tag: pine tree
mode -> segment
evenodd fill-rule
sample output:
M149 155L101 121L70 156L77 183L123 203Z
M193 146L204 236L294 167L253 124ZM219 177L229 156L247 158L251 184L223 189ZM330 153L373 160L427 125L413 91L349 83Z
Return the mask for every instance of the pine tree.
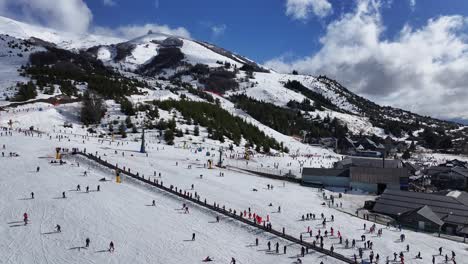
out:
M164 139L168 145L173 145L174 143L174 132L170 129L166 129L164 133Z
M92 94L87 91L84 94L82 103L81 116L81 120L85 125L96 124L100 122L106 111L103 100L96 95Z
M126 129L126 125L122 122L119 127L119 134L123 137L121 138L126 138L127 136Z

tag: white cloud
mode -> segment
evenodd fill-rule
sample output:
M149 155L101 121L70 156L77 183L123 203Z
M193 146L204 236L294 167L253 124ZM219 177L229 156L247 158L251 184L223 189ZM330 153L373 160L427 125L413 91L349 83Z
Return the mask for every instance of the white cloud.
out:
M106 6L115 6L117 3L113 0L103 0L103 4Z
M461 16L442 16L428 20L426 24L420 28L415 29L408 25L404 26L396 37L391 39L384 39L382 34L385 30L380 13L380 0L358 0L356 8L353 12L347 14L327 26L325 35L320 39L322 46L320 50L313 55L294 61L287 61L283 57L266 62L268 66L283 72L290 72L293 68L302 72L316 75L324 74L338 80L353 91L371 98L382 104L388 104L420 113L443 118L468 118L468 109L465 103L468 99L468 37L466 33L468 26L468 19Z
M174 35L183 37L190 38L190 34L188 30L183 27L172 28L167 25L162 25L149 23L142 25L127 25L118 27L113 29L104 27L97 27L94 29L94 33L103 35L107 35L119 37L126 39L130 39L141 36L147 34L150 30L155 33L161 33L170 35Z
M308 19L311 13L321 18L328 16L332 13L332 5L326 0L286 0L286 15L290 16L295 19L300 20L304 20Z
M222 25L215 25L211 27L212 35L214 37L218 37L224 34L227 28L228 27L224 24L220 24Z
M409 4L412 10L414 10L416 6L416 0L409 0Z
M0 14L2 15L19 19L38 24L41 24L62 30L82 33L87 30L92 20L92 14L86 3L82 0L0 0Z

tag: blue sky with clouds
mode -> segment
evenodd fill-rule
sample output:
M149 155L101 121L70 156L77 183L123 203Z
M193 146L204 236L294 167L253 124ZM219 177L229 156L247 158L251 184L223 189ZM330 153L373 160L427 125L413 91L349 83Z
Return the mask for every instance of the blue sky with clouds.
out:
M238 52L259 61L265 61L278 56L286 54L298 57L309 55L320 48L319 38L323 35L326 29L326 25L354 9L356 5L355 0L329 0L331 7L329 12L322 16L316 15L311 7L305 17L297 17L292 13L287 14L287 0L243 0L231 1L209 0L141 0L137 1L127 0L84 0L93 13L93 26L108 27L113 28L128 25L159 24L167 25L172 28L183 27L187 29L193 38L208 41ZM468 15L468 1L452 0L421 0L413 2L409 0L394 0L383 3L382 12L383 19L386 29L383 38L393 38L407 22L418 28L429 19L437 16L455 14Z
M248 0L225 1L219 0L18 0L0 0L0 15L28 22L70 31L110 35L128 39L142 35L151 30L208 41L253 59L279 72L291 72L293 68L303 74L326 75L337 80L354 92L381 104L394 106L422 114L443 118L455 118L468 119L468 36L468 1L462 0Z

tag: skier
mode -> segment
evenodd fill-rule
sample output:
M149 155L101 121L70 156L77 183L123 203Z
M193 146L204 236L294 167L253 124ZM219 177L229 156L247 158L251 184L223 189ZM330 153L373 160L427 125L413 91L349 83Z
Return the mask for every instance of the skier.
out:
M271 243L269 240L267 244L268 248L268 251L271 251Z
M38 166L37 165L36 172L38 173L40 171L40 167Z
M109 252L114 252L114 245L113 241L111 241L109 247Z
M25 212L23 215L24 226L25 225L27 225L28 221L28 214Z
M86 238L85 243L85 247L88 248L90 243L90 239L88 238Z
M286 254L287 248L286 244L283 248L283 253Z
M34 192L31 192L31 199L34 199Z
M236 264L236 261L234 257L232 257L231 260L230 264Z
M59 233L61 232L61 227L58 223L56 226L56 232L60 232Z
M81 191L81 187L78 183L77 187L77 191Z
M219 216L216 216L216 222L219 222L220 219Z
M192 241L195 241L195 235L196 237L195 233L192 233Z
M152 201L152 206L155 206L155 200Z
M66 198L65 192L62 192L62 198Z
M86 187L86 192L89 193L89 186Z
M97 186L97 190L99 193L100 189L100 185Z
M259 241L257 237L255 240L256 247L257 246L259 245Z

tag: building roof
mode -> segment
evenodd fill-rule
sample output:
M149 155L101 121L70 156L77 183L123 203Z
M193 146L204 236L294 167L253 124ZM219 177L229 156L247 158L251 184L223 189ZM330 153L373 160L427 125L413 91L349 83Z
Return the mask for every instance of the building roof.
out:
M468 169L461 167L456 167L438 166L434 166L427 168L425 171L425 173L431 176L432 176L444 173L453 173L464 177L468 177Z
M414 163L406 162L405 161L404 166L413 171L418 171L422 169L423 168L419 165Z
M443 222L456 225L463 225L467 224L468 216L468 206L465 201L458 197L424 193L403 191L386 189L382 195L376 200L376 203L373 209L375 212L393 216L401 215L421 208L427 205ZM465 195L461 195L460 197L465 197Z
M363 167L382 168L384 163L382 159L378 158L374 158L354 157L348 157L340 161L338 161L335 165L336 168L353 167ZM385 159L385 168L402 168L403 166L401 160L399 160Z
M403 216L406 215L413 214L417 214L425 218L430 221L439 226L442 226L444 223L437 214L433 212L431 208L428 206L426 205L424 206L409 212L403 214Z

